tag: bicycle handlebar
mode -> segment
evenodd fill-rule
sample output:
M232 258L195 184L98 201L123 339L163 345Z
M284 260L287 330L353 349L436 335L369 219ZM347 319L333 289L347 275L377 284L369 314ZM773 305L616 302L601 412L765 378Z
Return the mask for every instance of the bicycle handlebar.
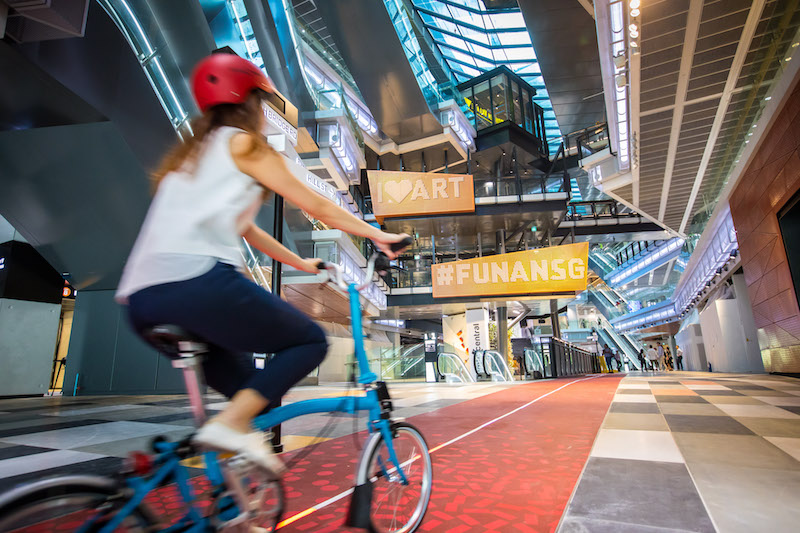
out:
M390 266L388 256L382 252L376 252L369 258L366 272L365 283L356 288L359 292L365 288L371 281L375 272L384 273ZM329 277L329 281L337 285L342 291L348 291L348 285L344 279L342 268L338 264L321 261L316 265L320 271L327 270ZM413 242L411 237L407 237L398 242L389 244L391 252L398 252L410 246Z

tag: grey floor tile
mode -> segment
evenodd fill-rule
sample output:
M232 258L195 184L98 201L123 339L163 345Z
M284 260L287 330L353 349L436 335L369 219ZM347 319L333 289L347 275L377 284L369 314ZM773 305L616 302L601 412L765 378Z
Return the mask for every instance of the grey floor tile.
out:
M631 413L652 414L656 414L660 413L659 406L654 403L644 403L622 402L615 402L611 404L609 411L611 413Z
M3 460L46 452L53 451L53 449L30 446L12 445L7 445L0 448L0 460Z
M75 448L73 449L77 451L122 458L127 457L130 452L139 451L147 453L151 452L151 443L156 436L152 435L143 436ZM159 433L158 436L162 436L171 441L177 441L182 439L193 432L193 428L185 428L185 429Z
M795 470L750 468L733 465L698 464L689 465L698 488L720 532L729 533L748 533L765 531L774 532L786 532L797 531L800 523L800 507L797 503L800 492L800 472Z
M737 417L736 420L747 427L757 435L766 436L800 438L800 420L792 419L770 418L742 417Z
M682 533L689 530L677 529L672 529L646 526L641 524L633 524L629 523L595 519L591 519L572 517L566 516L557 531L559 533Z
M618 459L590 458L567 511L568 518L599 520L661 528L714 533L714 528L686 467L682 464Z
M691 465L710 464L731 466L800 471L800 462L759 436L699 433L673 433L674 438L687 463Z
M155 423L174 423L178 421L187 421L185 420L193 421L193 414L190 412L182 411L184 412L163 415L139 418L135 420L140 422Z
M779 407L788 411L796 414L800 414L800 406L779 406Z
M753 432L733 418L728 416L677 415L675 414L665 414L664 416L669 427L672 432L697 433L731 434L744 435L753 435Z
M619 389L615 392L618 394L643 394L650 395L654 393L650 390L642 389L633 389L621 388L623 389Z
M155 435L177 429L183 429L178 426L125 421L107 422L85 426L64 428L3 438L5 442L24 445L64 449L82 447L141 436Z
M693 415L714 416L729 416L715 405L709 404L679 403L662 403L657 405L663 414Z
M656 399L658 403L686 403L701 404L708 403L708 401L700 396L682 395L657 395Z
M6 427L0 428L0 439L6 439L18 436L34 433L45 432L55 430L74 428L106 423L107 421L96 419L62 421L54 422L61 419L47 418L49 419L42 419L32 420L27 423L12 424L15 427Z
M743 393L732 390L695 390L696 393L701 396L743 396Z
M746 383L742 383L740 384L731 384L727 385L733 390L739 391L740 390L751 390L768 391L773 389L764 386Z

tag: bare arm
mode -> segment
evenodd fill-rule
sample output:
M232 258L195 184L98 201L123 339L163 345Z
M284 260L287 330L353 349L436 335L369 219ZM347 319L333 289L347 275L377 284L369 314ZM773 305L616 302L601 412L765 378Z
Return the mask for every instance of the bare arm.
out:
M381 250L391 257L397 256L388 246L403 239L405 235L389 234L359 219L352 214L312 191L295 177L288 167L284 157L273 150L264 148L252 150L254 140L247 134L242 133L234 136L231 140L231 154L238 168L243 172L251 176L266 187L314 217L337 229L373 240Z
M286 264L303 271L313 273L318 271L316 265L319 260L311 259L303 259L281 244L266 232L252 223L243 236L252 246L281 263Z

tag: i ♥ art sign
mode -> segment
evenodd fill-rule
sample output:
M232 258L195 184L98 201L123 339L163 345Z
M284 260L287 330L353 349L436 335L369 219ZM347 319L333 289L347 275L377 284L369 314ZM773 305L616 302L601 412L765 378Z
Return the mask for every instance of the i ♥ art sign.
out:
M374 213L378 221L385 217L414 216L434 214L474 212L475 207L473 179L472 175L392 171L367 171Z

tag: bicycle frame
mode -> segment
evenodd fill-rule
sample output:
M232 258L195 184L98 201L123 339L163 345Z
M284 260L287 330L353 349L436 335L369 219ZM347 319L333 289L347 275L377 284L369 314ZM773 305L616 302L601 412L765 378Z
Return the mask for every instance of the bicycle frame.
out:
M369 411L368 432L379 431L387 444L390 459L399 472L403 485L408 482L396 456L392 441L390 422L381 416L382 410L377 390L369 386L378 381L378 376L370 370L368 359L365 351L359 288L355 283L348 284L348 290L355 355L358 363L359 371L357 382L365 386L366 392L365 397L342 397L305 400L277 407L266 414L258 417L254 421L255 427L264 432L290 419L309 414L337 412L355 413L359 411Z
M342 412L351 413L366 411L370 414L367 428L370 434L378 431L386 444L392 466L380 464L384 475L388 476L390 470L396 471L405 486L409 483L392 444L392 433L390 420L384 414L377 388L372 386L378 381L378 376L371 371L365 350L359 289L356 284L348 284L348 290L355 354L359 368L358 382L364 386L366 393L363 397L348 396L305 400L277 407L266 414L254 419L254 426L261 431L268 431L273 427L296 417L316 413ZM159 442L154 446L160 455L156 461L161 465L153 476L148 479L133 476L126 479L129 485L135 493L99 533L111 533L140 505L147 495L171 478L175 480L182 498L189 508L188 512L174 525L163 531L168 532L174 530L203 532L207 530L208 520L197 506L187 473L177 452L180 443L170 442ZM204 452L206 471L212 487L224 486L225 480L215 452ZM224 520L235 517L238 512L235 505L225 511L231 516L220 516ZM93 524L87 523L80 529L79 533L91 528ZM193 525L188 529L184 529L188 523Z

